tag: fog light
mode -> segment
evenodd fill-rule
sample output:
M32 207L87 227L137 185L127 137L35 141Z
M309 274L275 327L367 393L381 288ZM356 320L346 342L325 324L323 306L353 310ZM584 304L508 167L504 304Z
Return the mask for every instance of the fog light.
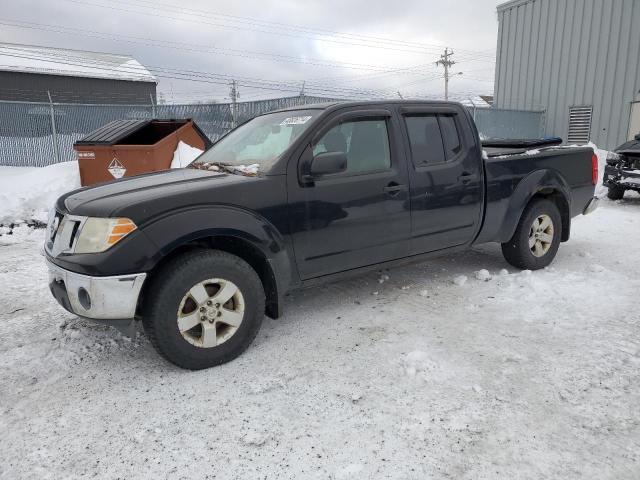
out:
M78 290L78 299L82 307L86 310L90 310L91 306L91 298L87 290L82 287L81 286Z

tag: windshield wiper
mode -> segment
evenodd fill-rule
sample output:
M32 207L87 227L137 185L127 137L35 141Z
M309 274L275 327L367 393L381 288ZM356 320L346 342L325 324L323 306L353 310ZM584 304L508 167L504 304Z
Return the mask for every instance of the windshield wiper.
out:
M259 164L245 165L235 165L219 162L193 162L192 168L211 171L222 171L236 175L251 176L256 176L258 171Z

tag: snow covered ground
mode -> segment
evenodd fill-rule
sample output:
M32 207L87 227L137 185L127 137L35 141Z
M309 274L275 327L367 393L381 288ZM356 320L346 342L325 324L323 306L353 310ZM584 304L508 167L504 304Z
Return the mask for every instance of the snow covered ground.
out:
M491 245L413 266L294 293L287 298L284 318L266 321L252 348L230 364L197 373L179 370L158 357L142 333L129 340L113 329L66 314L47 293L45 268L39 250L44 231L19 227L0 239L0 479L150 478L487 479L637 479L640 471L640 274L640 197L632 196L620 202L605 202L592 216L575 218L571 242L562 245L553 267L537 272L517 272L504 263L498 247Z

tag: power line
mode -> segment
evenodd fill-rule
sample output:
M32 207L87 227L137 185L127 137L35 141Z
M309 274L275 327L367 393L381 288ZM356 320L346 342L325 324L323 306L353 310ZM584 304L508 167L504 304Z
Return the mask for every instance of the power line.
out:
M218 85L228 85L229 81L233 80L231 75L186 70L182 69L178 70L166 67L149 67L158 77L200 82ZM114 67L112 63L98 61L88 62L83 57L75 57L69 54L44 54L36 55L30 52L23 54L24 50L14 46L15 53L8 56L44 61L53 61L63 65L99 68L103 71L111 72ZM384 98L390 93L379 90L367 90L344 87L332 87L311 83L308 89L305 83L305 90L312 94L335 96L346 98L360 97L375 98ZM252 90L275 91L294 93L299 93L299 82L266 80L247 77L238 77L240 81L236 80L236 84ZM431 74L417 81L409 82L406 86L443 77L443 74ZM140 68L131 66L128 71L139 73ZM203 92L210 98L214 93ZM122 74L122 66L116 71Z
M53 61L59 64L100 69L104 72L123 73L121 72L139 73L141 69L134 67L128 67L120 66L116 68L113 64L98 61L88 62L84 58L67 55L57 55L35 54L31 52L21 53L4 53L5 56L35 60ZM145 66L158 77L218 84L228 84L231 75L155 66ZM292 92L299 92L299 83L258 79L247 77L241 77L237 84L243 86L272 90ZM308 85L307 89L321 95L380 95L379 91L368 90Z
M250 89L299 93L300 81L285 81L269 80L189 70L158 66L146 67L159 77L218 85L228 85L230 80L236 80L236 86L242 86ZM78 57L68 53L57 52L48 54L40 52L36 54L31 49L16 47L4 47L11 52L4 56L33 60L55 62L59 65L76 66L99 69L104 72L131 73L139 74L142 67L127 66L129 67L116 66L112 63L97 60L88 61L83 57ZM386 91L323 85L313 82L307 82L304 89L311 95L325 95L346 98L360 97L375 98L383 98L390 94ZM442 78L442 74L435 74L420 80L425 81L437 78ZM72 71L68 73L78 73Z
M326 29L263 20L258 18L235 15L224 14L208 10L188 8L178 8L173 5L164 3L159 3L154 0L131 0L127 1L119 0L112 0L118 3L123 3L128 5L143 4L137 6L156 9L159 7L164 7L177 13L194 12L193 15L225 18L231 21L280 29L284 28L317 35L328 35L344 37L350 39L367 40L391 44L395 44L420 48L441 48L445 45L431 44L420 42L414 42L370 35L349 33ZM458 52L465 52L476 55L481 55L494 56L494 50L466 50L458 48Z
M115 41L165 48L170 48L185 51L209 53L246 58L265 60L273 60L281 62L295 63L314 66L360 70L367 70L379 72L388 72L390 68L380 65L372 65L347 62L329 62L314 58L302 59L293 56L238 49L231 49L183 42L179 42L126 35L114 34L92 30L81 29L74 27L19 21L8 19L0 19L0 25L72 35L78 35Z
M230 25L222 23L206 21L202 19L200 14L197 18L190 18L176 17L175 14L185 15L185 10L181 8L172 10L173 15L164 15L157 12L157 8L153 7L152 11L145 11L133 10L121 7L114 6L113 3L132 5L130 1L111 0L110 4L106 5L98 3L94 3L84 0L65 0L72 3L86 5L137 14L168 19L174 21L182 21L207 25L230 29L239 29L281 36L309 38L337 44L345 44L365 47L424 54L428 50L433 50L434 47L412 47L384 44L365 43L367 41L353 41L329 36L311 35L299 32L288 32L281 29L277 30L267 30L240 25ZM482 61L483 54L476 52L470 51L469 56L469 61ZM484 61L495 62L486 55ZM152 8L141 5L132 4L140 8Z

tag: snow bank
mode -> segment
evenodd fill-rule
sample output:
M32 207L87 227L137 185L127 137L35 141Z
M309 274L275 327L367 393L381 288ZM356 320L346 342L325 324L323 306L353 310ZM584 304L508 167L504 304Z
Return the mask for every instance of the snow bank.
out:
M40 168L24 167L0 167L0 224L24 223L35 220L46 223L48 212L58 197L63 194L80 186L79 170L77 161L71 161Z
M194 160L203 153L203 150L193 147L180 140L174 153L170 168L173 169L179 168L183 168L190 164Z

